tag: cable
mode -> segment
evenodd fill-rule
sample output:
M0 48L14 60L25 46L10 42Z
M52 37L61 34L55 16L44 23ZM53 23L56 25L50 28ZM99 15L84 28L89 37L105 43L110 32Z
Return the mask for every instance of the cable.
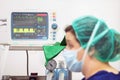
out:
M29 76L29 59L28 50L26 50L27 60L27 76Z

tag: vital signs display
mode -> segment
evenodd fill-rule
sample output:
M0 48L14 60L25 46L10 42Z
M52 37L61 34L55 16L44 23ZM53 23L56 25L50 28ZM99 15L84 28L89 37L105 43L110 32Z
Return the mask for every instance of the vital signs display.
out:
M48 13L46 12L12 12L11 17L11 38L17 40L17 39L20 40L47 40L48 38L48 26L49 28L48 23Z

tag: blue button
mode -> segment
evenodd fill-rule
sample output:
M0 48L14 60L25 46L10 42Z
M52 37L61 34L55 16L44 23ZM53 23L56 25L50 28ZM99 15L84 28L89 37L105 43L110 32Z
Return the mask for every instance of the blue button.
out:
M56 40L56 38L53 38L53 40Z
M55 17L53 20L54 21L56 21Z
M56 32L53 32L53 34L56 34Z
M58 25L55 23L53 23L51 27L53 28L51 29L57 29Z

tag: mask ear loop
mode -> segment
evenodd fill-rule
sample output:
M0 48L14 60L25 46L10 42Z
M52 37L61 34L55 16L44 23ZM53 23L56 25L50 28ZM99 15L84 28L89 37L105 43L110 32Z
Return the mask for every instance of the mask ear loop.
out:
M87 46L85 50L85 52L82 59L82 65L83 65L83 63L87 54L89 49L91 45L91 43L94 43L95 45L96 40L97 40L103 37L109 30L109 28L104 31L101 33L96 37L95 36L96 33L99 28L100 24L101 21L99 20L95 26L95 27L89 40ZM95 38L94 39L94 37L95 37ZM83 66L82 66L82 67L83 67Z
M82 69L83 67L83 63L88 52L88 51L93 39L94 38L96 33L98 29L100 24L100 20L98 20L98 22L96 24L91 36L88 42L87 46L85 50L85 52L82 59Z
M98 29L100 24L100 19L95 26L95 27L89 40L87 46L85 50L85 52L83 56L83 60L84 60L86 56L88 51L93 39L94 38L96 33Z

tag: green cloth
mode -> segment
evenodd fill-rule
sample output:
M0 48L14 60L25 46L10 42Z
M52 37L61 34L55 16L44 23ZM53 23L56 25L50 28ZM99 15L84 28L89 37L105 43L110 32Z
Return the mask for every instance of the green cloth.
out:
M46 61L46 65L47 64L49 60L53 59L55 57L64 49L66 44L65 40L65 36L61 43L59 42L54 43L56 44L50 45L44 45L43 48L44 53Z

